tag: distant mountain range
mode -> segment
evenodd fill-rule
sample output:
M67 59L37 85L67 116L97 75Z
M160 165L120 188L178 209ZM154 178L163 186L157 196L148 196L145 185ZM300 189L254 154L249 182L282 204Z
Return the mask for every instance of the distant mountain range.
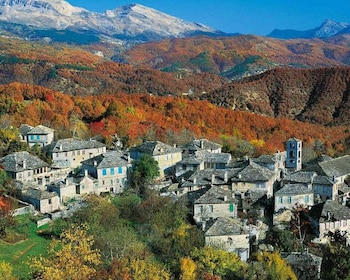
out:
M295 39L302 38L306 39L317 38L327 38L341 34L350 33L350 24L346 23L339 23L329 19L326 19L320 26L316 28L304 31L294 30L282 30L276 29L266 36L270 37L282 39Z
M102 41L113 41L117 40L137 42L144 42L160 40L166 38L172 38L187 37L197 35L220 36L228 36L239 35L238 33L228 34L205 25L198 23L188 22L153 9L137 4L132 4L119 7L113 10L108 10L103 13L92 12L82 8L73 6L64 0L0 0L0 34L19 37L34 40L43 39L47 41L65 42L79 44L85 44ZM274 29L267 37L286 39L303 38L307 39L314 38L328 38L337 35L350 33L350 25L346 23L339 23L332 20L326 20L319 27L304 31Z
M158 40L164 38L189 36L197 34L219 35L224 33L207 26L197 23L191 23L144 6L136 4L127 5L112 10L108 10L103 13L91 12L85 9L73 6L64 0L0 0L0 21L3 21L2 28L5 31L9 31L19 36L31 37L33 40L35 36L51 38L50 32L42 32L46 30L51 30L55 38L55 30L66 31L68 35L72 36L71 32L76 32L82 34L94 35L100 38L106 37L118 39L124 39L145 41ZM16 24L16 27L10 26L10 24Z

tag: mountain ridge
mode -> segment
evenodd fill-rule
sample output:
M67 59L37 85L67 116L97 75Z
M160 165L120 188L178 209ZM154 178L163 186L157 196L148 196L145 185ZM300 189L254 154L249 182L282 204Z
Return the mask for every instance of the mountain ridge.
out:
M285 30L275 29L266 36L279 39L298 39L302 38L306 39L317 38L327 38L341 34L345 32L348 33L346 30L350 28L350 24L342 22L337 22L330 19L325 19L319 27L317 27L307 30L302 31L298 30L288 29Z
M198 32L217 34L223 34L223 33L204 25L197 23L192 23L169 15L148 7L138 4L134 4L118 7L113 10L108 10L103 13L91 12L83 8L73 6L64 0L0 0L0 20L13 23L29 26L33 26L39 29L52 29L91 32L112 37L116 35L122 35L132 37L143 34L145 38L156 39L171 37L179 37Z

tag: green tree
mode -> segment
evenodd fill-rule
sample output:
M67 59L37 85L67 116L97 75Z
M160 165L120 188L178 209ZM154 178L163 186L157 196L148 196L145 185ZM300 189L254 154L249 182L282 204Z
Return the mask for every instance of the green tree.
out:
M325 245L323 252L323 258L321 270L321 279L327 280L330 279L335 280L346 279L350 279L350 247L346 245L346 239L345 235L343 235L337 230L331 237L332 243Z
M138 159L134 161L132 170L130 183L132 188L134 189L136 193L142 197L146 196L146 186L161 174L160 173L158 163L152 156L145 154Z

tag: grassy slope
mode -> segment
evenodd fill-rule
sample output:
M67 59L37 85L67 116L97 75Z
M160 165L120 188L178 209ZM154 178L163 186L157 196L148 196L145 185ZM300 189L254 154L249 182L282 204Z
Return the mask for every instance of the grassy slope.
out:
M25 240L18 242L14 244L10 244L0 241L0 261L5 261L9 263L13 266L14 275L20 279L30 279L30 274L31 270L28 264L29 258L35 256L46 253L50 240L40 237L37 233L37 227L35 222L31 221L27 215L23 215L16 218L18 221L18 225L16 228L16 232L21 234L22 233L26 234L27 238Z

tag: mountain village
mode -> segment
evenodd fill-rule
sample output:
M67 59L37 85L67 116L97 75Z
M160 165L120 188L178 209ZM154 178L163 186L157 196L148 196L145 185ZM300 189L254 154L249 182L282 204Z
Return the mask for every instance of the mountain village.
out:
M22 202L25 206L15 210L13 216L31 212L43 217L37 223L38 227L53 220L73 215L75 210L83 205L80 202L85 195L92 194L101 195L105 194L118 195L128 188L129 177L135 160L146 154L152 156L158 163L160 175L154 183L148 187L159 191L159 195L168 196L175 200L185 197L188 202L188 210L197 226L203 230L205 237L205 245L218 246L230 252L235 252L243 261L247 261L252 253L257 250L275 250L272 246L266 242L266 234L272 225L284 229L290 228L290 223L298 217L301 243L305 240L306 232L301 223L306 220L312 229L310 242L315 244L326 243L334 232L345 234L350 233L350 210L348 206L350 188L347 184L350 173L350 155L334 158L323 156L316 163L304 166L302 162L302 141L295 138L286 139L285 151L278 151L274 154L250 158L233 159L231 154L221 152L221 145L205 139L194 139L184 147L174 147L158 141L148 141L125 150L117 139L115 149L108 150L106 145L96 140L55 139L53 129L40 125L34 127L24 124L19 129L22 140L32 147L37 145L51 157L52 165L27 152L16 152L0 158L0 164L10 178L14 180ZM308 248L302 247L302 249L285 257L301 280L306 270L309 277L312 272L317 280L319 276L322 258L308 252Z

